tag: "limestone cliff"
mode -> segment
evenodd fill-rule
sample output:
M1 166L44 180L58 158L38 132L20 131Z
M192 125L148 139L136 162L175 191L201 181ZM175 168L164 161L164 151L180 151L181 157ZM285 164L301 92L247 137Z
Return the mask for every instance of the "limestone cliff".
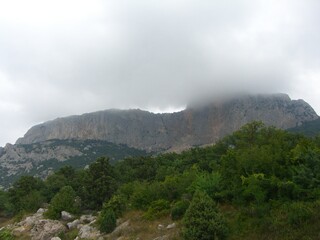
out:
M276 94L272 95L249 95L202 104L195 104L190 106L185 110L180 112L168 114L154 114L146 111L138 110L108 110L63 118L56 119L33 127L27 132L23 138L18 139L17 144L29 144L54 139L90 139L103 140L118 144L125 144L132 147L149 151L174 150L181 150L193 146L203 145L213 143L222 137L238 129L243 125L254 120L260 120L269 125L273 125L277 127L285 129L297 126L304 122L313 120L319 118L311 106L302 100L291 100L288 95L282 94Z

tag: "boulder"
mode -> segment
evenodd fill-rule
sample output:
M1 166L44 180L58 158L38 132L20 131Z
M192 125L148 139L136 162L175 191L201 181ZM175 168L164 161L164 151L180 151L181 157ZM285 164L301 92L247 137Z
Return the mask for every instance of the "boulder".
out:
M80 223L81 223L79 219L77 219L72 222L67 223L67 225L68 229L73 229L77 228Z
M164 229L164 225L162 224L158 224L157 229L160 230Z
M80 222L86 224L87 224L97 219L95 218L97 217L90 215L82 215L80 218Z
M31 230L31 235L33 240L47 240L52 238L58 235L59 233L64 232L66 231L66 227L60 222L56 220L53 220L43 219L36 222Z
M38 214L42 214L47 211L47 209L41 208L39 208L36 213Z
M74 218L69 212L63 211L61 213L61 219L64 221L69 221L73 219Z
M171 223L173 224L169 224L166 228L167 229L172 229L176 227L176 223Z
M88 225L84 225L80 228L78 236L79 236L81 240L83 238L86 239L98 239L101 235L100 231L93 227Z
M128 220L124 222L115 228L113 232L111 234L114 236L121 235L122 232L127 232L131 230L129 224L130 226L130 221Z

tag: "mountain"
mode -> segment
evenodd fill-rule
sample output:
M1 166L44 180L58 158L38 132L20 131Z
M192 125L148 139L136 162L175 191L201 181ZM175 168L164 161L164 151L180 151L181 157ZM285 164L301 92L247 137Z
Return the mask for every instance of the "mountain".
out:
M195 146L210 144L215 142L219 139L237 130L243 125L254 120L258 120L262 121L268 125L272 125L284 129L295 127L301 125L302 123L318 119L318 116L309 104L302 100L291 100L289 96L285 94L274 94L270 95L247 95L221 100L217 100L203 104L192 104L183 111L175 113L156 114L140 110L108 110L63 118L59 118L33 127L26 133L24 137L17 140L17 144L30 144L55 139L75 139L82 140L91 139L107 141L117 144L124 144L134 148L141 149L148 151L180 151Z
M312 121L302 123L301 125L293 128L289 128L288 131L295 133L300 133L310 137L312 137L316 136L320 134L320 118L317 119Z
M57 140L51 140L29 144L18 144L14 145L8 144L3 148L0 148L0 186L7 187L15 180L22 175L30 175L44 178L54 171L66 165L70 165L76 168L83 168L91 163L101 156L108 156L112 162L128 157L148 155L145 151L136 149L123 145L117 145L109 142L98 140Z

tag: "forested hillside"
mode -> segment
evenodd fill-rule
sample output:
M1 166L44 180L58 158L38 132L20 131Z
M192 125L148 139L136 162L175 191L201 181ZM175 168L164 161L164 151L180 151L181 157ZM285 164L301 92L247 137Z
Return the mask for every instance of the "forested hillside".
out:
M300 126L293 128L288 129L288 131L295 133L300 133L310 137L318 136L316 135L320 134L320 118L317 119L309 122L305 122L300 125Z
M129 156L144 156L148 154L145 151L128 147L128 146L121 144L116 144L105 141L97 140L77 140L73 139L65 140L60 140L56 139L32 144L21 144L15 145L7 144L4 148L0 149L0 187L8 188L16 180L23 175L35 176L41 178L46 178L51 173L64 166L71 166L76 169L83 168L93 162L99 157L104 156L108 156L111 163Z
M320 136L309 138L271 127L266 127L260 122L253 122L244 126L238 131L209 147L191 149L180 154L170 153L157 156L127 158L111 166L107 158L101 157L84 170L75 170L70 167L64 167L43 181L33 177L21 177L8 192L0 192L0 207L2 215L16 215L35 211L45 203L50 203L46 216L50 218L59 219L62 210L77 214L87 210L100 211L97 226L103 232L111 232L116 225L115 219L127 216L130 212L143 211L143 223L168 216L178 223L179 235L176 239L318 239L320 222Z

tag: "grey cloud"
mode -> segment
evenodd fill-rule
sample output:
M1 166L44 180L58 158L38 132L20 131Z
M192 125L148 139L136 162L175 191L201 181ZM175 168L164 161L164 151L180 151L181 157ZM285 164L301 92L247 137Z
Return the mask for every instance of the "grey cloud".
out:
M164 0L160 1L140 0L113 0L107 1L90 1L71 1L74 5L63 6L62 1L57 1L63 11L56 7L51 14L42 2L33 20L28 21L0 18L0 85L2 76L6 76L14 88L10 87L8 96L0 100L7 106L14 103L20 106L20 120L9 126L10 119L18 117L7 107L3 110L8 117L0 121L0 125L8 125L6 136L0 139L0 143L4 143L15 126L24 126L62 116L110 108L130 108L154 109L181 108L193 100L205 95L213 96L236 92L286 92L296 97L310 99L313 106L320 112L319 98L315 89L320 86L304 86L302 76L313 78L320 75L320 54L318 44L320 37L318 26L320 19L318 15L319 2L315 0L301 2L297 0L265 1L260 0L226 1ZM10 142L19 136L14 132ZM88 11L84 9L95 4ZM46 19L46 12L50 14Z

